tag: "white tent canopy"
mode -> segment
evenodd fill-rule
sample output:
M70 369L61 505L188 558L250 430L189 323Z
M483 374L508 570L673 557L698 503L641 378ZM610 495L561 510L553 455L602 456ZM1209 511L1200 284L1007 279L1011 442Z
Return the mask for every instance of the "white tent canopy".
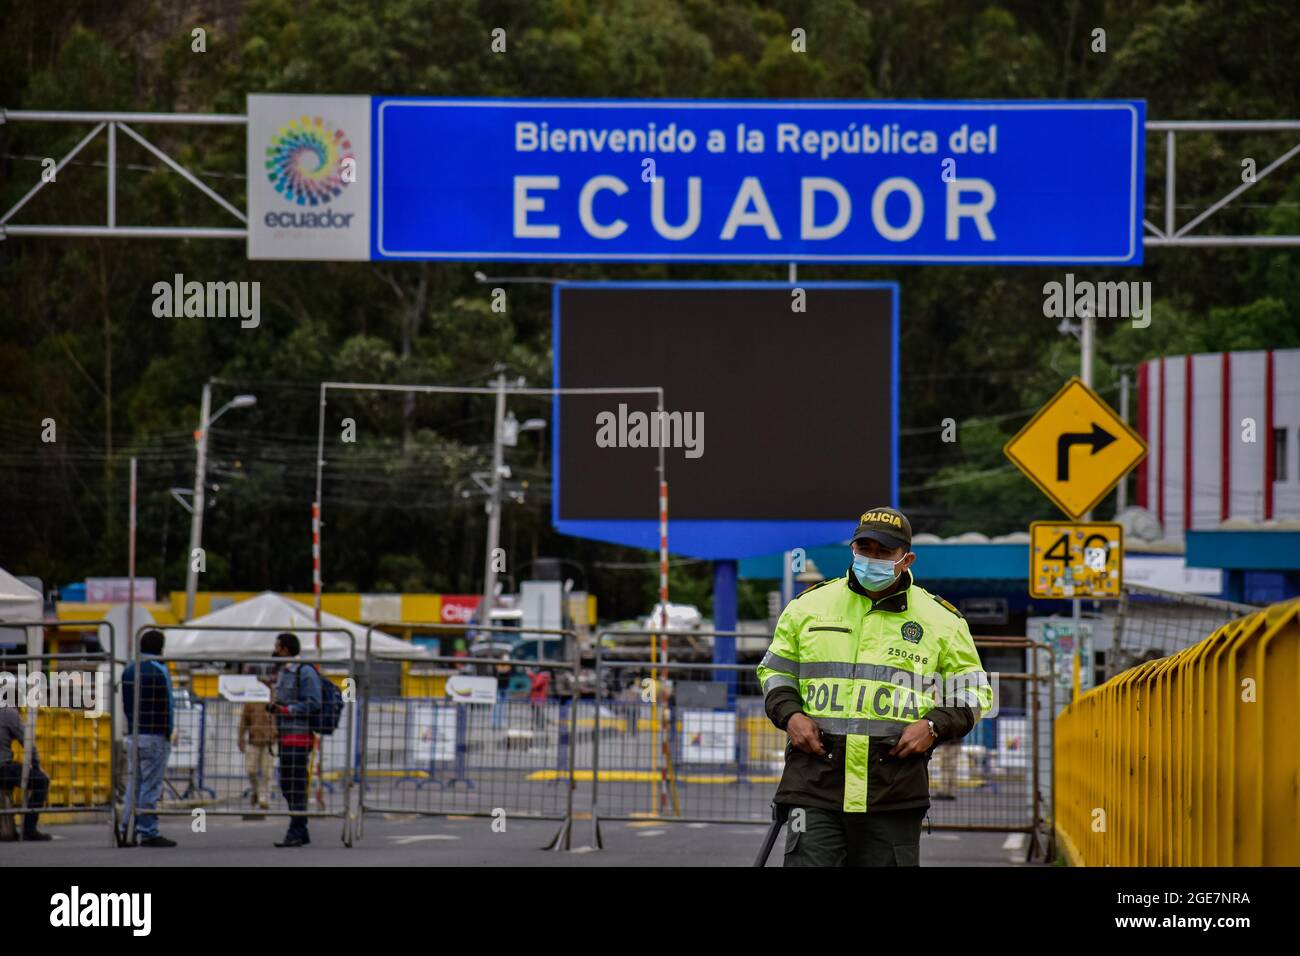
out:
M40 593L4 570L0 568L0 622L27 622L42 621L44 612L43 598ZM39 638L43 636L39 629L0 628L0 643L10 643L27 644L30 638L38 638L29 653L41 653Z
M283 629L315 627L314 612L307 606L269 590L256 597L226 607L188 622L197 628L166 630L164 656L203 660L233 659L271 656L277 631L246 630L257 627ZM425 650L376 630L369 639L371 647L377 656L416 659L426 656ZM355 637L355 651L358 659L364 659L366 652L366 627L322 611L321 627L343 630ZM346 660L352 648L346 634L335 631L321 631L321 660ZM303 658L316 660L315 631L293 630L301 644ZM222 626L223 630L198 630L202 627Z

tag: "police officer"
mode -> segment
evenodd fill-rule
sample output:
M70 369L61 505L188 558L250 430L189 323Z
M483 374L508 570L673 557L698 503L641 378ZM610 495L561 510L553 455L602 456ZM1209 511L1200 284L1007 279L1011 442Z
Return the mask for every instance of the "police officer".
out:
M882 506L863 513L851 542L852 564L844 576L827 580L802 592L781 614L771 646L758 668L768 717L788 735L785 769L774 800L790 810L784 862L786 866L919 866L920 829L929 801L927 765L935 743L961 739L992 704L992 692L965 620L950 603L925 591L912 580L911 524L900 511Z

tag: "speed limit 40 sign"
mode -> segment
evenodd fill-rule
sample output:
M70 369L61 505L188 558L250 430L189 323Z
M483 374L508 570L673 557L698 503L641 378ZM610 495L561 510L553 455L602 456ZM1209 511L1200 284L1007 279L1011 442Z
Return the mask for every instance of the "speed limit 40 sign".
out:
M1049 599L1087 598L1092 599L1118 599L1122 586L1123 530L1120 524L1099 522L1033 522L1030 527L1030 551L1029 592L1031 597Z

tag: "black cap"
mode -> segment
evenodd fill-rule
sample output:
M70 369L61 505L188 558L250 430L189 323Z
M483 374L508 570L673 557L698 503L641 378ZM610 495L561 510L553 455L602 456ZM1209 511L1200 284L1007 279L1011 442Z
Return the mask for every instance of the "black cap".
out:
M860 516L859 525L851 541L870 538L891 549L911 547L912 532L909 520L898 510L888 507L872 508Z

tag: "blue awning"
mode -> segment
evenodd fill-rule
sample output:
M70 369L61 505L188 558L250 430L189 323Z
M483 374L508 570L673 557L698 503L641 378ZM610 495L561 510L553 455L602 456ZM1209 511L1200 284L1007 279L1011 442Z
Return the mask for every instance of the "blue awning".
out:
M1187 531L1186 536L1186 558L1189 566L1238 570L1300 570L1300 531L1278 530L1215 530L1211 531Z

